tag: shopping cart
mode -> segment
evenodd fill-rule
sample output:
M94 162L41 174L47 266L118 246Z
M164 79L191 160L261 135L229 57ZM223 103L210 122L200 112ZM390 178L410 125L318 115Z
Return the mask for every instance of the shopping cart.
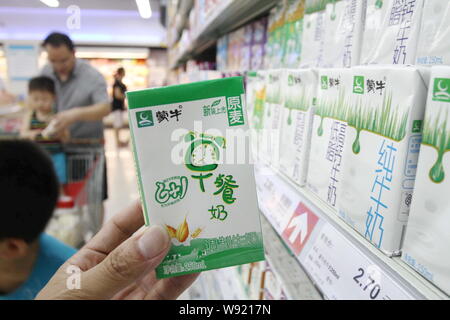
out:
M13 104L15 105L0 106L0 139L6 139L17 138L20 134L20 129L21 129L25 113L25 109L19 105Z
M62 193L72 199L71 210L59 210L61 207L56 210L52 218L46 231L66 243L75 247L80 247L92 237L101 228L103 220L103 199L105 166L104 145L103 141L97 140L73 140L65 144L40 142L41 144L54 158L55 167L62 185ZM65 172L65 176L61 177L61 172ZM67 209L65 205L61 208Z

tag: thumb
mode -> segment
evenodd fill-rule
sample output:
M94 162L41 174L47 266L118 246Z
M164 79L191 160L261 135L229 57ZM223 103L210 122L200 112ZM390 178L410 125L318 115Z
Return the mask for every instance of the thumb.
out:
M160 226L152 226L140 235L132 237L113 250L102 262L95 267L87 271L83 276L81 289L88 295L90 299L109 299L117 293L136 281L159 265L168 252L170 247L170 239L167 231Z

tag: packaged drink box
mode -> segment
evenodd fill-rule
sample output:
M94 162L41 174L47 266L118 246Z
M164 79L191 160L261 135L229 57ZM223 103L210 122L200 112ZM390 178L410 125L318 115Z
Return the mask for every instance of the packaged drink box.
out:
M267 39L267 25L268 21L267 16L258 20L253 23L253 34L251 48L250 66L250 70L258 70L263 69L264 65L265 50Z
M383 22L387 19L387 15L390 14L388 3L388 1L380 0L366 0L365 25L363 33L362 41L362 45L360 59L361 63L367 64L370 56L374 53L372 51L377 41L379 41L380 33L383 26Z
M250 106L248 110L248 116L250 120L251 147L252 151L253 161L256 163L261 161L261 147L263 139L265 107L266 107L266 71L259 71L255 72L249 72L247 78L247 89L246 91L247 101Z
M248 126L242 77L228 78L159 88L128 92L129 114L134 156L145 220L146 225L159 225L166 228L172 240L172 246L168 254L156 270L158 278L163 278L264 260L264 254L253 167L248 160Z
M269 16L268 27L268 38L265 50L266 54L264 59L265 69L277 68L281 68L283 65L283 61L285 54L285 38L284 27L286 15L286 6L284 1L279 3L276 7L272 9Z
M289 68L296 68L300 66L301 51L302 45L301 41L303 29L303 22L305 6L305 0L288 0L287 2L286 21L284 26L285 38L285 47L284 67Z
M437 66L431 68L431 79L429 87L423 129L423 135L417 170L415 185L405 239L402 251L402 259L426 278L448 294L450 294L450 275L449 271L450 259L449 245L450 241L450 148L450 66Z
M421 65L450 65L450 41L447 40L450 38L450 1L432 0L425 0L421 23L420 33L417 51L416 64Z
M326 4L324 24L325 24L324 50L323 55L324 58L322 67L330 68L335 67L349 67L359 65L365 14L366 8L366 0L342 0Z
M363 36L365 44L364 55L361 60L361 64L414 64L416 60L416 54L424 0L406 0L404 1L392 0L386 1L376 1L374 7L369 5L368 8L375 10L382 10L377 13L384 16L381 26L375 35L365 36L374 29L367 30Z
M316 70L310 69L288 69L284 72L282 80L283 104L284 110L282 114L281 134L280 143L280 161L279 170L294 182L300 186L305 185L308 165L310 143L314 110L314 104L316 99L317 81L317 74Z
M351 98L347 116L347 134L343 157L343 167L338 197L339 216L368 240L387 255L398 255L406 226L413 191L422 134L422 126L429 75L426 69L409 66L362 66L351 68L353 88L348 94Z
M280 130L283 107L282 106L282 92L281 94L283 70L281 69L275 69L273 70L266 70L265 77L266 83L265 88L266 92L264 104L264 111L262 133L260 151L260 160L277 168L279 163L279 150Z
M352 82L350 69L344 68L334 68L330 69L319 69L318 74L317 99L314 112L310 148L309 161L307 175L307 188L317 195L321 199L335 209L337 204L338 192L342 178L343 156L344 147L346 143L347 129L346 114L349 103L349 92L352 88Z
M301 67L311 68L320 67L323 65L324 42L325 34L325 22L326 16L325 9L321 11L315 12L308 14L304 15L304 23L302 37L302 50L300 59L301 63Z

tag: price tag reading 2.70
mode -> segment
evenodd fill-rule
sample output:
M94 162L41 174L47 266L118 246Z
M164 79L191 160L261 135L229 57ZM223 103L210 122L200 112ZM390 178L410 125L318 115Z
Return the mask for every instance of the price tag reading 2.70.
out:
M380 293L381 289L381 285L379 284L377 280L379 280L379 276L374 271L372 274L368 274L364 268L358 268L358 272L353 278L353 279L363 292L368 292L369 294L370 299L376 299Z

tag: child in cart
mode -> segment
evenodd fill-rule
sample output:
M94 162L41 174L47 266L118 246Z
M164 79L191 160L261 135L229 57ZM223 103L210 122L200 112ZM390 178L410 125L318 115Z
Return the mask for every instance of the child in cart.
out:
M53 120L55 113L55 107L56 93L54 81L50 78L45 76L39 76L31 79L28 85L28 100L27 104L29 109L25 117L23 126L21 132L21 137L38 141L48 141L53 139L53 128L54 124ZM61 139L63 142L69 140L69 132L67 129Z
M14 141L0 141L0 192L2 200L2 207L0 217L0 300L8 299L19 300L33 299L64 262L76 252L74 249L43 233L47 224L51 217L57 203L59 191L59 184L50 158L43 149L33 142L24 140L16 140Z

